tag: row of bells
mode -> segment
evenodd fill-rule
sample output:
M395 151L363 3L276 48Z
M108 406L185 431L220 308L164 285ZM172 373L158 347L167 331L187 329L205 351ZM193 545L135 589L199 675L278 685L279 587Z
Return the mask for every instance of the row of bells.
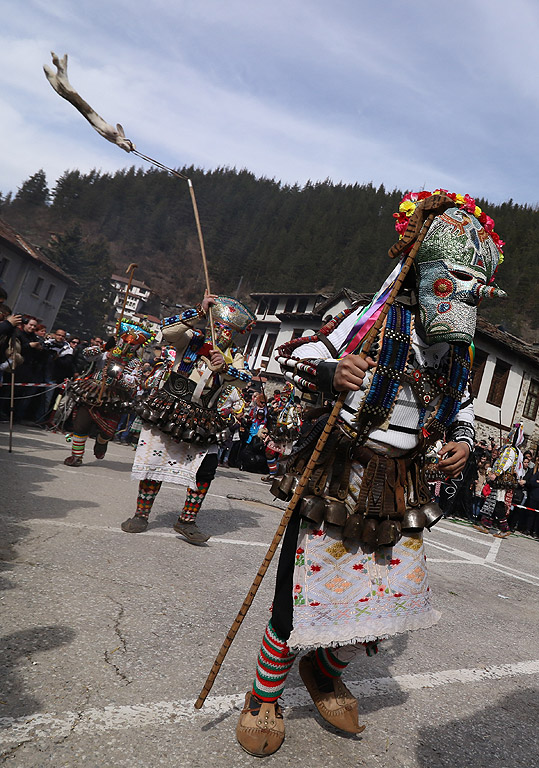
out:
M179 441L198 443L223 443L229 436L228 429L216 430L210 419L201 419L193 413L187 413L183 410L174 410L169 404L161 409L153 408L143 402L135 407L136 414L145 422L157 427L161 431Z
M91 387L82 387L73 389L73 394L76 400L80 400L89 405L95 405L104 408L108 408L117 411L127 411L131 409L133 405L132 400L126 400L121 394L105 390L102 401L99 402L100 387L93 386Z
M397 543L403 533L408 535L420 532L425 528L430 529L443 515L441 508L434 501L417 508L408 508L401 519L395 520L387 518L383 519L377 516L370 517L357 514L348 515L346 505L338 499L309 494L301 497L299 510L301 515L319 526L323 522L343 528L343 539L348 540L359 540L374 548L381 546L391 546ZM273 481L271 489L273 495L284 501L290 501L299 482L299 477L289 473Z

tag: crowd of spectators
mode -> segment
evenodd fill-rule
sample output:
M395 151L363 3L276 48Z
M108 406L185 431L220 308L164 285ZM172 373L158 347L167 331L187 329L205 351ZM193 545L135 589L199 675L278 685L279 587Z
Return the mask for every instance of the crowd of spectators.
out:
M81 339L78 335L69 333L61 327L50 331L33 316L13 314L11 308L4 303L0 304L0 419L6 421L9 417L11 383L14 379L14 422L45 427L50 423L56 400L64 381L75 378L85 373L89 365L81 352L88 346L103 346L105 342L99 337L94 337L87 341Z
M504 536L517 532L539 539L539 457L535 462L531 450L524 451L522 463L512 468L509 479L502 481L491 471L503 448L491 438L477 441L460 482L441 483L440 496L440 504L446 517L455 516L469 521L480 530L484 530L487 524L485 514L487 506L493 510L492 518L488 525L489 531ZM492 503L496 497L496 504Z

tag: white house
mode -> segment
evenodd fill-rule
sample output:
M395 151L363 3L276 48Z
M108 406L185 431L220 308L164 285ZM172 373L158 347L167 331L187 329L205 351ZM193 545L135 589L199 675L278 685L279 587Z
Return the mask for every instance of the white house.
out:
M151 293L151 289L143 282L137 280L133 280L130 288L126 303L124 314L129 315L142 314L143 307L150 297ZM111 277L111 286L114 293L113 306L116 317L119 314L122 308L128 283L128 278L114 274Z
M476 431L479 439L486 439L491 436L499 443L504 439L512 425L518 421L522 421L526 441L525 446L535 453L539 445L539 425L538 421L539 401L539 349L479 317L476 330L475 343L476 352L473 368L472 393L475 397Z

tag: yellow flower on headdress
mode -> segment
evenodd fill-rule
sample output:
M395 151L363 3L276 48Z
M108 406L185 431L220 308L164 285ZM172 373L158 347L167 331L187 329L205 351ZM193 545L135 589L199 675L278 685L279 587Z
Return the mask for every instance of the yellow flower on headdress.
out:
M405 213L406 216L409 217L414 213L416 207L415 203L409 200L405 200L400 204L399 209L399 213Z
M464 196L460 194L456 194L455 197L455 202L460 205L463 205L465 201Z
M482 209L478 206L476 204L474 211L474 216L478 219L482 212Z

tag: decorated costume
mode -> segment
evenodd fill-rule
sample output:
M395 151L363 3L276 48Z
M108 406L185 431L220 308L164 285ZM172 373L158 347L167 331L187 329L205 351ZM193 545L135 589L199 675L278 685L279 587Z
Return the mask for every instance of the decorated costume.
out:
M131 476L140 481L136 513L121 525L123 531L138 534L146 530L152 505L163 481L187 486L187 495L184 507L174 528L193 544L204 543L209 537L197 528L195 520L215 474L218 462L218 445L227 438L227 418L219 412L223 391L233 385L240 390L250 382L251 374L241 352L231 344L233 332L246 332L254 325L254 317L248 308L233 298L217 297L211 310L217 336L214 351L205 331L195 328L195 323L206 318L204 304L164 320L162 327L163 341L176 349L175 361L166 380L162 379L158 388L153 389L137 409L143 423ZM216 350L221 353L219 369L213 369L209 359Z
M99 346L85 348L82 353L88 362L93 362L92 373L76 380L70 385L70 394L77 404L71 440L72 454L63 461L67 466L81 466L86 442L91 430L98 430L93 454L101 460L105 455L109 441L113 438L122 415L133 408L142 366L141 362L136 356L138 351L154 337L152 331L129 319L122 319L120 326L119 341L111 340L110 348L104 352Z
M416 254L414 281L410 272L369 350L375 365L348 357L360 351L364 336L373 325L400 271L402 260L367 307L353 307L337 316L312 337L293 340L276 351L285 376L304 392L329 398L349 389L337 423L320 454L309 483L288 524L280 556L272 612L259 653L256 674L236 731L241 747L260 757L274 752L284 740L284 725L277 701L294 660L301 650L310 652L300 660L299 673L323 718L346 732L360 733L357 702L339 678L360 648L375 653L378 640L409 630L427 628L438 622L439 614L431 605L422 535L423 527L430 527L442 516L429 491L426 452L438 439L447 441L439 468L458 473L474 445L473 409L467 386L471 365L470 349L479 297L502 293L490 285L500 258L499 239L493 234L493 222L468 198L436 192L442 205ZM271 488L278 497L287 500L308 462L325 423L321 420L295 444L286 476ZM431 193L406 196L397 215L397 228L401 235L410 216ZM361 366L361 384L346 383L350 366ZM389 253L406 251L398 243Z
M299 435L301 424L301 420L295 402L293 385L287 381L278 399L269 405L265 428L258 433L264 443L266 459L269 471L268 475L261 478L264 482L272 482L278 473L279 461L290 452L293 443Z
M505 444L493 466L487 473L487 483L483 490L485 498L481 511L480 521L474 527L484 533L492 532L495 537L502 538L507 538L511 533L508 520L511 509L514 491L517 487L517 482L522 470L523 457L519 447L524 441L523 427L522 423L515 423L508 435Z

